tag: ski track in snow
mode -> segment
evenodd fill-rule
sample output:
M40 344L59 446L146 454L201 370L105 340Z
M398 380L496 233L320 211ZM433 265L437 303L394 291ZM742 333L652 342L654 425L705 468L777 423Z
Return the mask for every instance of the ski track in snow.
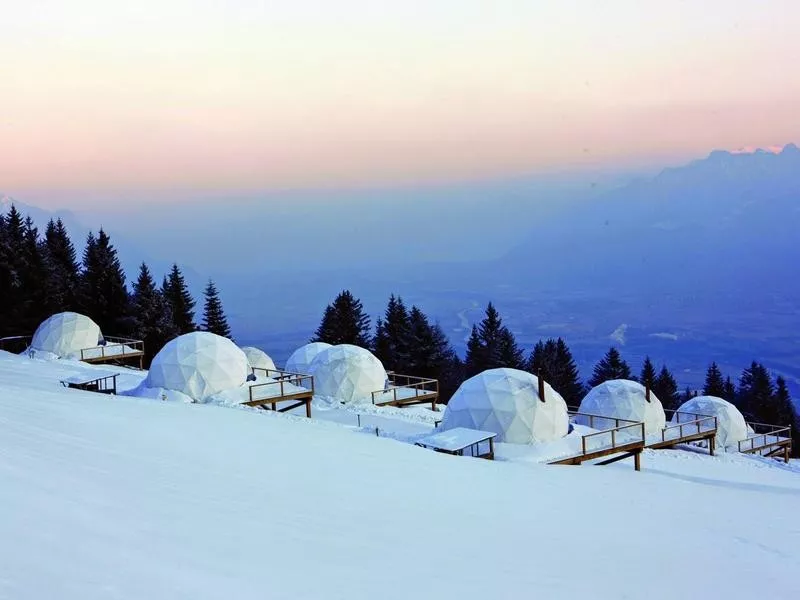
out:
M690 598L760 598L768 588L770 598L800 598L800 524L800 468L796 460L786 466L767 459L729 454L712 457L695 451L645 451L641 474L627 461L606 467L571 467L451 457L326 421L262 411L95 394L62 388L60 378L97 368L72 361L41 361L0 353L0 599L99 599L314 598L381 599L564 598L674 600L677 587ZM144 374L116 368L123 373L121 388L136 386ZM420 410L409 429L430 430L429 417ZM353 410L329 409L327 417L352 418ZM399 420L376 409L367 417Z

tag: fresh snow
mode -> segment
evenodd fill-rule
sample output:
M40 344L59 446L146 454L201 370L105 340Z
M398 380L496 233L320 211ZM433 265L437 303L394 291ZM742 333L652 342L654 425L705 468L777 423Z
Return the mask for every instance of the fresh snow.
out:
M0 598L86 600L98 598L133 599L359 599L622 598L675 599L676 590L696 598L752 599L768 593L775 598L800 598L800 522L800 466L735 454L711 457L695 451L645 451L640 474L626 461L605 467L570 467L452 457L334 423L255 410L96 394L61 387L59 380L98 369L72 361L45 361L0 353ZM135 387L144 375L120 368L126 386ZM329 413L356 414L331 407Z

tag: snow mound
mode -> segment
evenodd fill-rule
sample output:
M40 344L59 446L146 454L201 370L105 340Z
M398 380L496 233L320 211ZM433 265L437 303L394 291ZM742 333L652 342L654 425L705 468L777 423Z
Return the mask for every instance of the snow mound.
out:
M622 419L645 423L646 434L659 433L666 426L666 416L661 402L651 391L649 402L646 397L646 389L640 383L628 380L610 380L595 387L585 396L580 405L579 412L599 416ZM576 423L583 425L590 425L589 420L579 415L576 419Z
M73 312L63 312L51 316L39 325L32 339L31 348L36 351L41 351L59 357L80 357L80 350L97 347L102 336L99 326L87 316Z
M725 448L747 438L749 430L753 431L747 424L741 412L732 404L724 399L712 396L697 396L682 404L672 419L673 424L677 422L678 413L689 413L702 415L713 416L717 418L717 426L716 443L719 448Z
M273 360L270 356L260 349L255 347L248 346L241 348L247 359L249 367L254 368L272 370L277 370Z
M167 343L153 359L148 375L143 385L150 388L163 388L180 392L196 401L204 402L208 397L223 391L241 386L245 383L249 371L247 357L231 340L208 332L193 332L178 337Z
M383 389L387 378L387 374L381 362L369 351L354 345L343 344L330 347L322 351L314 358L309 367L310 374L314 376L315 395L332 398L344 403L370 401L372 392Z
M289 372L303 374L308 374L310 369L310 365L314 358L321 352L333 346L324 342L312 342L297 349L293 352L287 361L284 370Z
M448 403L440 428L444 430L459 427L489 431L498 433L497 442L524 444L540 443L561 438L569 431L569 418L566 404L562 397L545 382L545 401L539 398L537 377L524 371L506 368L485 371L465 381L458 389Z

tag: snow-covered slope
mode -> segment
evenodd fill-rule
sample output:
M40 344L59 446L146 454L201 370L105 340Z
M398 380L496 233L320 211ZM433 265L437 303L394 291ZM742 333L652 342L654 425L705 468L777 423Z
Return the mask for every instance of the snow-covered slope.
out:
M800 478L794 468L736 456L713 458L682 451L645 454L642 474L625 464L608 467L557 467L450 457L326 422L242 409L106 396L60 388L61 371L94 367L36 361L0 352L0 598L130 599L275 598L421 599L508 598L675 598L676 593L693 597L755 598L768 588L771 598L791 598L800 596L800 524Z

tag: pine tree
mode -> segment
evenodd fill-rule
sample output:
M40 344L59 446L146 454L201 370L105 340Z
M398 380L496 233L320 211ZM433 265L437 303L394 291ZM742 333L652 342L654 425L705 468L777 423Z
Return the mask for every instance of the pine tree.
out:
M384 319L379 319L376 325L376 334L373 342L375 354L388 370L404 373L408 371L410 348L410 329L409 314L401 298L391 295L386 310Z
M661 402L664 409L669 410L677 410L681 400L676 380L665 364L658 375L652 387L652 391Z
M499 366L517 369L523 369L525 363L523 350L519 347L513 334L507 327L503 327L500 333L498 348L498 360Z
M771 376L765 367L754 360L749 367L743 371L739 384L739 392L737 396L737 405L741 412L750 420L760 421L762 415L769 413L769 404L774 392L774 387Z
M616 348L611 347L603 358L595 365L592 376L588 383L591 388L610 380L621 379L631 379L631 372L629 366L621 357L619 352Z
M639 382L644 386L652 391L656 380L656 374L655 369L648 355L646 356L640 373Z
M703 391L703 395L724 398L726 393L725 386L725 382L722 374L716 362L712 362L707 371Z
M792 437L792 456L796 457L800 456L800 419L797 409L792 401L785 379L781 376L776 377L776 388L772 400L772 405L774 414L765 415L769 420L764 421L768 423L785 426L790 425Z
M524 364L524 357L516 342L512 332L503 324L498 312L490 302L486 310L484 318L478 327L473 327L472 334L468 343L465 368L468 378L485 370L504 367L513 368L522 368Z
M473 325L467 344L465 363L465 377L471 377L485 370L485 366L488 362L485 351L478 330L477 326Z
M153 358L166 342L177 336L178 332L174 324L169 306L160 290L156 286L149 269L146 264L142 263L137 280L133 283L132 305L134 321L134 336L144 341L145 349L144 364L148 368Z
M55 311L51 302L48 288L49 272L47 260L42 246L39 240L38 230L29 216L24 220L24 242L19 251L22 257L21 286L22 295L21 302L22 313L21 317L23 326L26 331L33 331L46 318Z
M175 328L180 335L196 331L197 327L194 321L194 308L196 304L189 291L182 273L177 264L173 264L169 274L164 280L162 284L162 292L169 306Z
M12 251L9 239L8 229L5 215L0 214L0 338L15 333L12 328L13 320L13 316L12 311L16 285L16 275L14 271L12 262L13 260Z
M409 354L408 373L413 375L439 379L440 401L446 402L461 382L461 363L443 331L438 324L431 324L426 315L417 306L412 306L409 316Z
M75 249L63 223L60 218L56 221L50 220L47 225L45 233L45 244L49 267L49 282L48 287L53 298L53 304L57 305L59 311L75 311L79 309L79 294L80 272Z
M2 221L3 239L0 249L2 261L1 271L3 291L0 300L3 304L1 319L3 319L3 335L25 335L30 333L25 312L24 291L23 287L25 266L24 253L19 250L24 247L25 237L24 220L16 207L12 204L8 213Z
M722 398L734 404L736 401L737 392L734 384L732 381L730 376L728 376L723 387L724 391Z
M556 390L565 400L569 406L578 406L584 395L584 388L581 382L577 366L568 347L562 338L554 339L550 338L544 342L540 341L536 344L529 358L527 369L535 375L540 376Z
M81 292L83 311L98 324L104 334L129 335L134 325L130 309L130 299L125 284L125 276L115 249L105 231L101 228L96 239L90 232L84 254L84 269L81 280Z
M315 333L315 337L310 341L320 341L335 345L340 344L351 344L366 348L370 346L370 320L364 311L361 301L355 298L350 291L344 290L335 298L334 302L326 307L322 321Z
M213 281L209 280L204 292L205 300L203 318L201 329L223 337L231 338L231 331L227 321L217 289Z

